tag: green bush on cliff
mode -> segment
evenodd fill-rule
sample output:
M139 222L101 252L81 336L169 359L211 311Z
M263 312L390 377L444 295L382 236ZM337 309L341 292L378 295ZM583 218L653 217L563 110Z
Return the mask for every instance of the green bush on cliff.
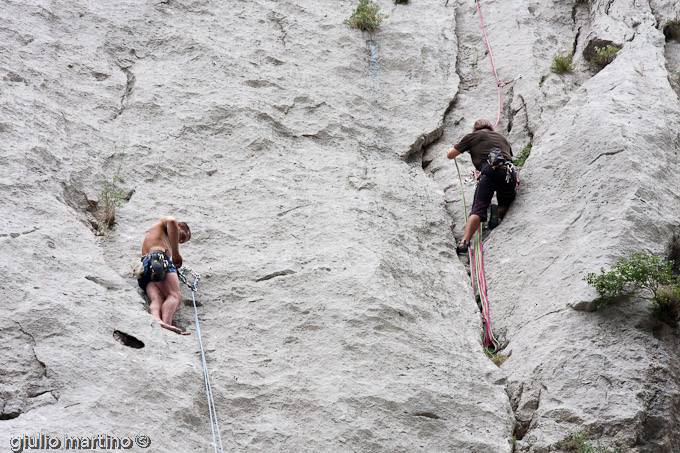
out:
M597 445L593 445L590 441L590 436L584 432L574 432L554 446L559 449L571 453L621 453L621 448L617 447L613 450L607 448L598 443Z
M573 52L565 53L567 52L558 51L553 57L553 62L550 68L553 73L559 74L568 73L572 73L574 69L573 62Z
M673 325L677 322L677 318L680 307L680 281L673 276L673 261L644 251L632 254L630 258L620 258L608 272L602 267L599 274L591 273L587 274L584 280L595 288L599 296L596 302L596 308L600 309L617 300L624 300L634 296L649 298L653 303L653 314L656 318Z
M371 31L379 27L383 19L387 18L387 16L380 13L380 6L367 0L360 0L358 6L349 19L344 22L352 28L357 28L361 30Z
M618 52L621 48L617 46L613 45L608 45L605 47L595 47L595 54L591 58L589 62L601 70L615 59Z
M99 193L99 199L98 204L101 210L101 216L98 234L102 236L115 221L116 211L122 204L126 197L124 191L117 186L123 179L123 161L121 160L114 171L110 180L108 179L102 181L102 187Z
M513 160L514 164L519 167L522 167L525 163L531 152L532 146L532 142L529 142L522 151L518 157Z

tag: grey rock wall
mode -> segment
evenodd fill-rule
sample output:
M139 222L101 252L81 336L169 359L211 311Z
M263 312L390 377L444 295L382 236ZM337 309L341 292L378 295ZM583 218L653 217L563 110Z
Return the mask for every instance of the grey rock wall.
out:
M643 247L661 253L678 223L678 79L680 44L663 39L663 23L680 15L674 2L550 2L481 2L498 74L503 81L523 76L503 89L500 130L508 134L516 153L531 141L532 153L522 171L520 194L504 223L487 238L485 254L493 326L507 344L508 359L499 369L483 354L480 339L482 325L465 267L454 251L465 221L456 168L443 154L481 117L497 119L497 93L474 2L412 1L408 6L379 1L386 18L378 32L359 32L344 25L356 2L271 1L225 2L172 0L160 2L5 2L0 5L0 186L0 251L5 259L0 386L0 442L5 448L12 436L148 435L155 451L211 451L213 447L191 296L188 289L174 323L193 334L183 338L156 326L127 264L138 255L146 229L161 216L172 215L191 224L193 238L181 248L186 265L199 272L198 313L225 451L429 451L501 452L522 451L549 451L571 432L588 428L607 445L618 441L632 452L678 450L677 332L650 322L645 300L594 313L583 311L595 297L581 276ZM122 162L126 199L107 233L97 236L101 185ZM597 73L582 58L601 39L622 45L615 61ZM573 75L555 75L548 70L556 50L574 50L579 68ZM466 175L472 164L462 159L461 170ZM464 187L469 205L474 185Z

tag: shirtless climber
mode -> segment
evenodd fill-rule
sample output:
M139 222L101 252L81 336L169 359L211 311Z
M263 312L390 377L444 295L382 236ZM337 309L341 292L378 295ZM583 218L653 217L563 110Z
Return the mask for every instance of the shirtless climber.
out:
M465 151L469 151L474 165L481 173L475 193L471 212L468 217L463 237L457 247L457 254L463 254L467 253L470 241L482 221L486 221L490 203L495 191L498 201L498 206L493 205L489 222L489 228L494 229L505 215L516 194L517 175L512 163L512 149L505 137L494 131L490 123L486 120L480 119L475 122L472 133L466 135L460 142L447 152L447 158L453 159Z
M179 252L179 245L188 241L192 235L186 223L177 221L174 217L169 216L161 219L149 228L142 246L143 275L138 276L138 284L146 293L150 300L149 312L162 327L182 335L189 335L191 332L184 332L180 329L172 325L172 319L182 299L177 272L177 268L181 268L183 260Z

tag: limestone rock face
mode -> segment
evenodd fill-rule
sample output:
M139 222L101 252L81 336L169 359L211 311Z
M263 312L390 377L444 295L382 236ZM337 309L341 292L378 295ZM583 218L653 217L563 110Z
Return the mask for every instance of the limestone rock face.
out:
M466 221L456 167L444 154L479 118L498 119L498 94L474 2L422 0L403 5L379 0L385 19L377 32L360 32L345 25L356 1L183 1L90 3L65 1L4 3L0 7L0 187L0 250L7 264L2 294L4 348L0 376L0 443L42 434L54 437L110 435L141 443L147 435L156 451L212 451L212 436L191 292L187 288L174 324L193 333L184 337L160 328L146 311L146 299L130 273L129 260L138 257L147 227L170 214L191 225L192 239L180 247L185 265L200 273L197 312L225 451L374 451L481 452L550 451L570 433L586 429L604 445L620 444L632 452L679 450L678 332L649 320L647 301L637 300L598 313L583 311L596 296L581 278L642 247L661 254L680 222L678 72L680 44L663 36L664 24L680 16L680 6L671 1L629 2L481 2L481 7L499 78L504 82L523 75L501 89L499 130L508 136L516 155L530 142L531 154L521 172L518 198L501 225L486 238L485 255L492 320L510 356L500 368L487 359L481 345L482 324L466 268L454 250ZM119 169L121 203L111 227L105 228L103 191ZM598 72L584 58L607 41L621 47L615 59ZM548 69L556 51L575 51L576 72L557 76ZM475 184L462 182L469 210ZM458 165L465 178L472 164L462 156Z

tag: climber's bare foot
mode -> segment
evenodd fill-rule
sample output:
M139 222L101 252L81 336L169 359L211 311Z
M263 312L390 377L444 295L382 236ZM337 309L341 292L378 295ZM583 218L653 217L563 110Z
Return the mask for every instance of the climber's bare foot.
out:
M158 324L162 327L166 329L170 330L180 335L189 335L192 333L188 332L184 332L180 329L176 327L166 323L161 320L157 320Z

